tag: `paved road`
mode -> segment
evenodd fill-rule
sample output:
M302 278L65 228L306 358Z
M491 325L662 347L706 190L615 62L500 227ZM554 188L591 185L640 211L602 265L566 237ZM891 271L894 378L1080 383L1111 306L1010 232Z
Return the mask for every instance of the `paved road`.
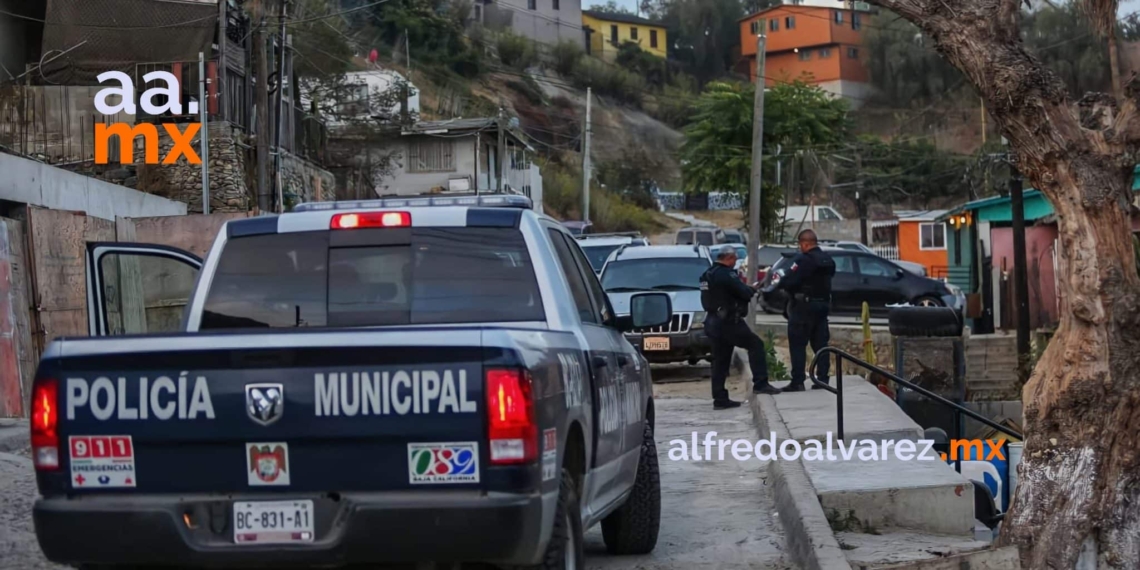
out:
M743 438L755 442L756 434L748 407L725 411L714 411L711 406L708 365L693 367L655 367L655 377L669 383L655 384L657 438L662 490L662 519L658 545L653 553L647 556L623 557L607 555L599 528L588 531L586 544L587 566L590 570L630 569L637 570L676 570L696 568L720 570L738 569L779 570L790 569L783 556L784 540L770 492L763 479L767 469L763 462L740 463L734 460L705 462L671 461L668 456L670 439L690 440L692 432L716 431L719 438ZM747 397L743 383L734 377L730 382L732 397L740 401Z
M599 527L587 533L587 567L591 570L687 570L692 568L774 570L789 570L782 553L784 541L769 491L764 482L765 466L760 462L739 463L734 460L706 462L672 462L668 456L670 439L691 439L691 432L717 431L721 438L756 438L748 407L725 411L712 411L709 395L708 366L656 366L655 377L668 383L654 385L657 409L657 436L662 488L662 525L657 549L650 555L635 557L613 556L606 554ZM30 511L36 494L34 475L27 447L10 453L0 452L0 570L61 570L65 567L44 561L36 542ZM733 398L744 401L748 394L738 377L729 380Z

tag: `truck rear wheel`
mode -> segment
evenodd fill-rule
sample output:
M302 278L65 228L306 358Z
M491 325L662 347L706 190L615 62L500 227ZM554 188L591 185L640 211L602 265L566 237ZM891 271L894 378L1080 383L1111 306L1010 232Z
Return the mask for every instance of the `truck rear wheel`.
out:
M652 427L646 421L644 431L640 458L634 486L626 502L602 521L603 538L609 552L613 554L625 555L632 554L647 554L655 548L658 538L660 522L660 484L657 452Z
M578 570L584 568L583 533L579 500L577 493L575 480L568 469L563 468L560 475L560 488L553 530L542 560L538 565L528 568L528 570Z

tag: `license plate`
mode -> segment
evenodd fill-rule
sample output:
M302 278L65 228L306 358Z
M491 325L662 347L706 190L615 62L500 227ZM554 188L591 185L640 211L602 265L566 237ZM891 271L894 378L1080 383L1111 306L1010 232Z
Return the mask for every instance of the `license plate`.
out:
M670 339L667 337L648 337L644 339L643 346L644 350L649 351L665 351L670 349Z
M234 516L234 542L241 544L271 544L312 542L314 537L313 500L299 500L297 501L277 501L235 502L233 506Z

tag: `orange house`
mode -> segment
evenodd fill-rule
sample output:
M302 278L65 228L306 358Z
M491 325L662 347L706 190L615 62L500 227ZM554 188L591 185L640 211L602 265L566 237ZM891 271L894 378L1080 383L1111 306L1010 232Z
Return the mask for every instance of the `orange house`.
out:
M848 99L855 107L872 93L866 66L866 55L862 47L862 34L871 17L871 12L846 8L793 5L779 5L758 12L740 20L741 54L749 69L750 80L755 81L756 36L762 32L766 34L765 84L769 87L777 83L801 80ZM836 6L854 6L853 2Z
M946 213L946 209L933 211L903 213L899 216L897 230L898 259L921 264L926 267L928 277L943 278L948 277L947 232L946 223L936 220Z

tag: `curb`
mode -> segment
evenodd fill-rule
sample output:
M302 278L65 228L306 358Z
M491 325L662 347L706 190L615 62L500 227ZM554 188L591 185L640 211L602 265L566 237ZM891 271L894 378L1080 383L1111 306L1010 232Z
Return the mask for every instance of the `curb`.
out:
M814 488L801 461L776 461L768 463L768 481L772 488L773 497L785 536L785 546L791 562L798 567L808 570L853 570L833 532ZM776 407L774 397L767 395L754 395L750 403L755 426L760 437L768 437L773 431L778 439L790 439L790 435ZM733 352L732 370L743 375L749 383L751 379L747 364L747 353L740 348Z
M10 424L6 422L0 425L0 452L9 453L20 451L30 446L29 437L29 426L27 420L16 420Z

